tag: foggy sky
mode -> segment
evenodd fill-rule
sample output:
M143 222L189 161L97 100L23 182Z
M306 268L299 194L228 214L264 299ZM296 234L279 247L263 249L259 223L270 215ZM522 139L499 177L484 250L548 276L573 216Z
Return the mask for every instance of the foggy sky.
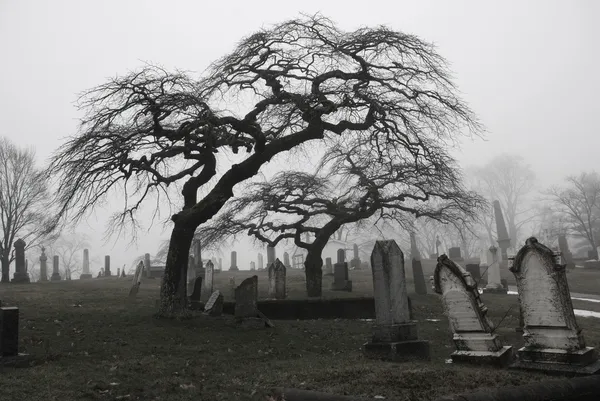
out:
M442 1L303 1L294 4L280 1L124 1L0 0L0 133L21 146L35 145L41 165L66 136L75 133L79 116L74 104L79 92L105 82L107 78L133 70L147 62L201 73L210 62L230 51L238 40L260 28L308 13L321 12L347 30L382 24L420 37L437 45L440 53L449 61L464 98L487 129L486 139L464 142L462 151L455 154L463 166L483 164L497 154L507 152L523 155L539 177L541 188L583 170L597 169L600 138L598 131L600 80L598 76L600 27L596 22L600 14L600 1ZM114 271L143 252L154 252L160 239L168 238L168 232L161 234L162 226L157 223L149 233L142 233L137 248L126 249L126 241L102 243L101 239L110 210L100 210L79 231L90 234L93 243L91 256L112 255ZM244 261L245 250L238 249L238 260ZM228 255L222 263L228 266Z

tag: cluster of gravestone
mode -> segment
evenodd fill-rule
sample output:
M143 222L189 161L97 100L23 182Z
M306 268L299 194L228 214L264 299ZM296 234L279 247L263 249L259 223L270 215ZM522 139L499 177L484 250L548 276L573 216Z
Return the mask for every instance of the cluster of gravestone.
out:
M514 354L511 346L504 345L487 316L487 309L481 300L476 281L467 270L445 255L439 256L433 277L434 291L440 295L457 350L450 355L454 363L486 364L531 370L549 371L572 374L594 374L600 372L600 362L596 349L586 346L581 329L577 324L567 283L565 264L560 263L560 253L556 253L531 237L512 260L510 270L516 278L519 295L518 299L522 318L522 328L525 345ZM417 358L429 359L429 347L427 342L418 338L416 322L411 319L406 287L403 253L394 241L377 241L371 257L373 275L376 319L371 340L364 345L364 352L369 357L397 361Z

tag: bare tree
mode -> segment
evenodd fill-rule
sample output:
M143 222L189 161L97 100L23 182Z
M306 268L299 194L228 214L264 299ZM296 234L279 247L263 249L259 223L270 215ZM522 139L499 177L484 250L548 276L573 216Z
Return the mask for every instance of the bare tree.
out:
M380 144L413 144L431 137L451 141L457 133L478 133L480 128L468 107L458 98L444 60L431 45L414 36L381 27L343 32L325 17L318 15L288 21L267 29L263 29L243 39L232 52L213 64L205 78L197 80L182 72L173 73L151 66L123 77L119 77L84 94L80 104L88 113L81 123L81 132L63 145L53 159L50 169L57 179L57 200L62 218L69 215L76 221L104 199L112 189L124 188L127 200L123 212L117 216L117 223L129 222L136 228L135 214L144 201L158 194L167 195L167 185L179 184L181 188L181 209L171 217L173 227L161 290L159 316L176 316L185 313L185 282L188 253L196 228L212 218L233 195L234 186L256 175L261 167L277 155L312 141L367 132ZM232 152L237 158L231 167L223 166ZM246 155L237 155L239 149L246 149ZM234 104L238 111L227 111Z
M413 217L427 217L446 223L460 223L473 215L483 201L477 194L464 191L454 162L445 151L431 143L414 144L410 147L382 149L371 145L368 135L364 140L354 141L346 146L339 142L327 152L317 170L320 174L311 174L295 171L282 172L267 181L251 185L243 194L229 202L220 216L199 228L198 235L203 244L220 242L234 234L246 233L273 247L283 240L293 240L295 245L308 251L305 263L306 284L309 297L321 296L322 252L330 238L343 226L375 217L375 220L389 220L401 225L412 224ZM310 233L311 243L306 240L305 233Z
M486 228L491 244L496 243L492 234L495 230L491 201L495 200L499 201L506 221L512 248L519 242L520 229L535 218L534 208L529 206L526 197L534 190L535 174L530 166L526 164L522 156L516 155L504 154L494 158L481 168L471 168L472 189L477 190L490 201L490 212L486 211L480 218Z
M47 246L49 255L55 255L59 256L60 265L62 269L62 274L65 279L71 279L73 274L81 274L83 266L83 249L90 247L89 238L87 235L80 233L65 233L67 234L62 234L54 241Z
M586 239L597 258L597 230L600 223L600 175L595 172L584 172L577 176L570 176L566 178L566 186L562 187L555 186L549 189L546 193L555 206L557 211L566 217L566 225L571 233L578 237Z
M35 167L35 152L32 148L26 149L20 149L6 138L0 138L0 219L2 239L0 243L0 257L2 268L1 282L10 282L9 268L14 258L14 251L13 244L16 239L21 238L26 242L26 249L30 249L38 244L40 240L48 236L50 232L50 227L47 220L48 212L48 190L43 172Z

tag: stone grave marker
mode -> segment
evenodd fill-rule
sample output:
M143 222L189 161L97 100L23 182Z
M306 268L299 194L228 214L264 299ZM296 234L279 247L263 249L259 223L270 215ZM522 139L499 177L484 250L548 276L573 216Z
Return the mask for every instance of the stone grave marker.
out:
M497 335L493 333L493 325L486 316L487 308L481 301L476 282L467 271L444 255L440 255L434 273L434 291L441 295L445 313L448 318L456 350L451 356L452 362L476 364L489 364L499 366L506 366L512 361L512 347L503 345Z
M89 250L84 248L83 252L83 256L82 273L80 276L81 281L82 280L86 279L90 279L92 278L92 274L90 273L89 264Z
M235 290L235 300L234 315L236 322L243 323L254 326L266 326L273 327L272 323L259 311L257 306L258 294L258 277L255 275L245 279Z
M269 266L269 289L268 293L270 298L281 299L286 299L286 268L284 264L277 258L274 263Z
M466 264L465 269L470 275L470 276L475 282L479 284L481 279L481 275L480 268L479 264Z
M508 255L507 251L511 244L511 243L503 216L501 206L498 200L494 200L493 203L494 215L496 224L498 241L497 241L500 248L500 258L498 258L500 266L505 268L508 264Z
M562 258L562 260L566 265L567 270L571 270L575 268L575 264L573 262L572 255L569 249L568 243L565 235L564 234L558 236L558 243Z
M464 260L462 259L461 248L459 247L452 247L448 249L448 257L452 260Z
M201 308L201 301L202 289L203 277L199 276L195 278L193 285L193 289L189 297L190 305L190 309L197 310Z
M142 274L143 276L144 265L143 261L140 261L137 266L134 275L133 274L132 286L129 293L129 297L130 299L135 298L138 292L139 292L139 288L141 284Z
M489 250L488 256L492 258L491 262L488 258L487 279L487 284L485 288L483 288L483 293L507 294L507 288L504 287L501 280L500 271L500 264L498 258L498 248L491 246Z
M290 259L290 257L288 252L284 252L283 257L284 255L284 261L283 263L286 269L289 268L291 268Z
M40 261L40 281L44 282L48 281L47 268L47 257L45 253L45 247L42 246L41 251L42 249L42 253L39 259Z
M267 246L267 267L273 263L275 263L274 262L276 258L276 249L275 247Z
M19 311L18 307L0 307L0 359L3 357L13 357L18 355L19 325Z
M406 286L403 253L394 240L376 241L371 256L371 262L375 303L375 323L372 328L372 340L363 345L364 352L367 357L395 361L403 361L413 359L429 359L429 343L418 339L417 322L410 320L410 309Z
M148 278L153 278L151 275L150 270L151 272L151 262L150 255L149 253L145 253L144 258L144 276Z
M263 270L264 268L264 262L263 255L262 253L258 253L257 257L258 263L258 270Z
M111 275L110 256L111 255L105 255L105 261L104 274L106 277L110 277Z
M256 269L256 265L254 261L251 261L250 264L250 269L251 271L255 271Z
M25 248L26 244L23 239L19 238L14 242L15 256L15 271L11 282L16 283L30 283L30 279L27 270L27 264L25 258Z
M53 272L51 276L51 281L60 281L61 279L60 273L59 270L59 257L58 255L54 255L53 258Z
M523 330L524 346L517 351L518 360L511 367L531 370L552 371L571 374L594 374L600 372L600 363L597 352L593 347L586 347L582 332L576 321L566 277L565 265L558 263L556 259L559 255L555 254L552 250L538 242L536 238L531 237L515 256L513 264L510 268L516 279L524 325Z
M237 265L237 252L232 250L230 259L231 259L230 271L239 271L239 269Z
M218 289L212 293L207 302L204 311L210 316L216 317L221 315L222 313L224 300L222 295Z
M359 255L359 248L358 246L355 242L353 245L353 257L350 263L351 267L354 269L360 269L361 265L361 261Z
M421 256L417 246L416 238L416 234L412 231L410 234L411 254L412 262L413 282L414 280L415 293L422 295L427 295L427 290L423 270L421 262Z
M325 260L325 270L324 275L327 276L333 276L334 274L333 270L332 259L329 257L328 256Z
M205 268L204 287L204 291L202 291L202 299L207 299L213 291L214 271L214 266L212 262L213 261L208 261Z
M352 281L349 280L348 269L348 264L345 260L345 253L344 249L338 249L337 254L337 263L334 264L334 280L331 286L331 290L336 291L345 291L352 292Z

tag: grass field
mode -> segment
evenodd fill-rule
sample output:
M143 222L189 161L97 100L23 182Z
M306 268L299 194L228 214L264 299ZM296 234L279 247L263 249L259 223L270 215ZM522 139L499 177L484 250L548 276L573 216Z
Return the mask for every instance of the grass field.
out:
M272 387L284 386L372 397L378 395L397 400L427 400L443 395L468 391L475 388L521 384L546 379L542 374L445 364L454 348L439 297L433 294L423 296L411 295L421 338L431 342L431 362L395 364L364 359L360 347L370 336L370 322L345 320L275 321L275 329L254 329L237 327L230 316L215 318L198 315L188 321L166 321L153 318L155 300L158 296L159 280L144 280L136 301L127 301L130 279L103 278L86 281L0 286L0 298L5 305L20 306L20 350L33 355L37 364L31 368L0 370L1 400L265 400L264 392ZM498 331L505 343L517 347L522 344L520 334L514 331L517 321L517 297L484 294L483 299L489 308L492 321L496 323L505 317ZM354 293L325 292L324 297L371 295L372 281L370 271L350 271ZM600 347L600 319L578 318L588 345ZM230 300L229 277L234 276L238 285L251 271L216 273L215 285ZM304 290L303 272L288 270L288 290L291 298L303 298ZM574 302L576 308L600 311L600 303ZM267 281L265 272L258 272L261 298L266 295ZM331 278L325 278L323 288L328 289Z

